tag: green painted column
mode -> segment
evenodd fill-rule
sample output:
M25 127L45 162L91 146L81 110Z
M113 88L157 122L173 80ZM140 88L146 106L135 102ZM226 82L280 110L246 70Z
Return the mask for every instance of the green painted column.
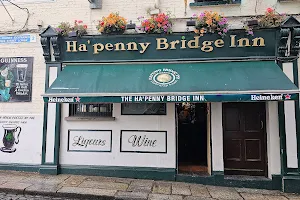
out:
M52 103L44 103L44 116L43 133L42 156L41 166L39 172L43 174L59 174L59 157L60 135L61 109L61 105ZM61 71L62 67L62 63L55 63L46 63L46 71L45 92Z

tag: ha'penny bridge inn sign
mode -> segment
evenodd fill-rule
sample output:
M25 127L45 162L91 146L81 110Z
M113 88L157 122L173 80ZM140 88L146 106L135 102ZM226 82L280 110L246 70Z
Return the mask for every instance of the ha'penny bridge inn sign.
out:
M53 47L54 51L55 61L65 64L63 68L56 79L43 96L45 102L54 103L78 103L101 102L113 103L164 102L211 102L258 101L274 101L297 100L299 89L285 75L275 61L277 56L277 45L275 41L279 41L279 29L263 29L255 32L253 36L249 36L242 30L232 30L223 38L216 34L207 34L201 36L190 33L177 33L169 35L145 34L119 35L96 35L77 37L56 37L50 41L57 39L56 43ZM42 34L42 44L46 61L50 61L48 41L50 46L49 38L44 40Z

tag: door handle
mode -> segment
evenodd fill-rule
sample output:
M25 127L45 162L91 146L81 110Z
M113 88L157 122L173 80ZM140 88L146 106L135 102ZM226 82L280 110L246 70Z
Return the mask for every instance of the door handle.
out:
M265 128L264 127L263 121L261 119L260 124L261 122L261 129Z

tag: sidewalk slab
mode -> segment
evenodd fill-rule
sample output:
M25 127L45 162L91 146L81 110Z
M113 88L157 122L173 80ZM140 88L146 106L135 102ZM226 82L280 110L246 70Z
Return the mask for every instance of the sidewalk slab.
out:
M126 191L127 187L128 189L128 184L121 183L109 182L90 181L84 181L77 187L84 188L93 188L104 189L117 190Z
M115 199L118 200L147 200L148 198L149 193L148 195L148 193L136 192L126 192L120 191L115 195Z
M23 193L23 191L27 188L33 184L26 183L14 182L6 182L8 183L1 184L0 187L0 191L9 192L10 192L14 191L19 193Z
M183 200L183 197L179 195L173 195L157 194L150 194L148 199L151 200Z
M87 188L69 187L63 187L56 192L59 194L68 195L74 197L82 197L84 196L85 198L90 197L98 197L99 199L103 199L107 200L114 199L114 196L117 192L117 190L98 189L92 188Z

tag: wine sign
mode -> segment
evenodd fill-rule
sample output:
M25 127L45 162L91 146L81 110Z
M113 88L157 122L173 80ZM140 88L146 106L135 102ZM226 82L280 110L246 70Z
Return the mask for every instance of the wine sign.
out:
M167 153L167 132L165 131L152 131L132 130L125 130L121 131L121 144L120 151L123 152L127 152L146 153Z
M112 131L110 130L69 130L68 135L68 151L72 151L97 152L111 152L112 142Z

